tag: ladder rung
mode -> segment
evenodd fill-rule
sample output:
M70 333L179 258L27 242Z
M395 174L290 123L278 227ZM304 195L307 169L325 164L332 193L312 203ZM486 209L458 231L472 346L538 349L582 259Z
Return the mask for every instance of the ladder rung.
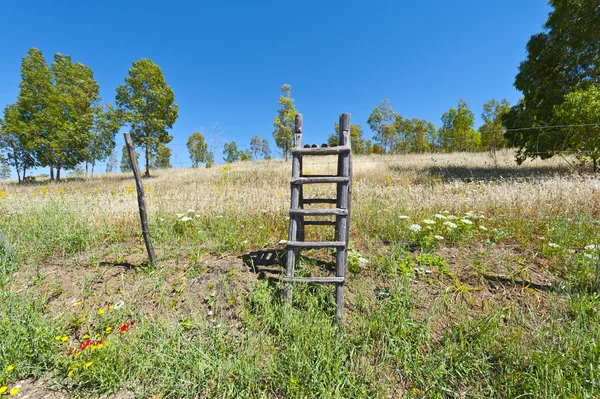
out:
M336 222L334 221L316 220L310 220L302 222L305 225L330 225L332 226L336 224Z
M292 154L297 155L332 155L345 153L349 153L351 150L351 146L334 146L332 147L305 148L296 148L292 149Z
M329 209L290 209L290 215L316 216L329 215L344 216L348 216L348 210L340 208L331 208Z
M337 203L337 199L323 198L311 198L307 199L304 199L301 201L305 204L335 204Z
M344 277L284 277L284 282L312 283L315 284L338 283L344 283Z
M342 183L350 181L349 177L343 176L330 176L326 177L300 177L291 179L291 184L305 184L326 183Z
M325 241L321 242L299 241L288 241L287 244L288 247L297 248L318 248L341 247L345 247L346 243L342 241L337 241L329 242Z

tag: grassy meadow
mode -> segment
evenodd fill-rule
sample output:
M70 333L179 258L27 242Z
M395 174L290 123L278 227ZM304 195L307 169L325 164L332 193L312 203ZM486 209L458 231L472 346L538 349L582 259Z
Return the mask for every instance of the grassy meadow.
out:
M333 287L295 285L293 306L283 305L280 295L289 206L291 165L282 161L246 162L210 168L164 170L145 180L151 231L159 262L149 266L140 233L134 181L130 175L100 175L88 180L74 179L57 184L41 180L24 185L0 183L0 397L98 397L135 398L600 398L600 179L578 171L576 160L559 158L516 165L513 152L505 151L492 156L486 153L437 154L354 157L350 269L347 279L344 328L336 327ZM328 275L335 264L332 252L306 251L298 275ZM305 159L304 170L316 174L335 173L335 158ZM312 227L306 239L332 239L332 228ZM332 196L333 187L309 186L306 195Z

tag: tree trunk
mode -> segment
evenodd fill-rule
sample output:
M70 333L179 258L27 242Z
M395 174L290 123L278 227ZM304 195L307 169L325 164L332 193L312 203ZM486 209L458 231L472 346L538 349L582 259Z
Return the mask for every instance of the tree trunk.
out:
M89 163L86 159L85 166L85 174L87 180L88 177L88 171Z
M56 170L56 181L59 182L60 182L60 177L61 167L57 167Z
M149 166L149 158L148 154L149 154L148 148L148 144L146 142L145 149L145 167L146 165L145 177L150 177Z
M598 171L598 165L597 158L594 157L593 160L593 171L595 175Z
M94 175L95 163L94 161L91 165L91 177L93 178Z
M25 180L27 168L24 166L23 169L23 180Z
M284 153L285 161L289 160L288 159L288 143L286 142Z
M50 180L53 181L55 179L54 174L54 170L53 166L50 166Z
M20 184L22 180L21 179L20 171L19 168L16 168L17 178L18 176L18 181Z

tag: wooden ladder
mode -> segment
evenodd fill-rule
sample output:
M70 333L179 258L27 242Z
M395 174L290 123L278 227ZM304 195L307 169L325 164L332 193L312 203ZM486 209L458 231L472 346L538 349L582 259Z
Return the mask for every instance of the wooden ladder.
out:
M302 147L302 114L297 114L295 121L295 132L293 138L291 192L290 221L287 248L287 261L284 279L284 298L291 302L292 296L292 283L335 284L336 320L340 325L343 321L345 272L347 264L350 221L351 199L351 184L352 172L350 130L350 114L345 113L340 115L339 124L339 141L337 146L308 146ZM300 250L306 248L336 248L336 268L334 277L295 277L294 273L297 262L300 256ZM337 174L332 176L324 175L304 175L302 167L302 156L324 156L327 155L338 155ZM311 225L335 225L335 241L317 242L304 240L304 227ZM304 184L328 184L336 184L337 194L335 199L327 198L304 198L303 189ZM336 208L318 209L304 209L305 204L335 204ZM335 221L323 220L304 220L305 216L326 216L335 215Z

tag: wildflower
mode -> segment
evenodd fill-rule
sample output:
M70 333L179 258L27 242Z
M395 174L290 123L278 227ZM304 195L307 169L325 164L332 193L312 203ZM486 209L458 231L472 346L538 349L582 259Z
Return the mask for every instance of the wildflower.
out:
M0 389L0 394L4 394L2 393L6 392L7 388L7 386L1 386Z
M455 223L448 221L444 222L443 224L446 226L450 228L454 229L458 227Z
M83 302L79 301L75 303L75 306L80 306L83 304L81 303Z
M416 232L418 232L418 231L422 230L422 226L421 226L418 224L413 224L409 226L409 230Z
M186 222L192 220L192 218L186 216L184 218L183 216L180 220L183 222Z
M68 340L68 336L64 336L61 338L61 342L63 343L67 341Z
M188 209L187 212L190 213L195 213L195 210L193 209Z
M583 254L585 258L590 259L594 259L594 255L587 253L585 253Z
M436 214L435 213L434 218L439 219L447 219L447 217L445 215L441 214Z
M130 323L126 323L120 327L120 333L123 334L125 333L130 326L131 325Z
M180 219L185 216L185 215L181 213L177 213L176 216L179 220Z
M461 218L461 222L468 225L472 225L473 223L473 222L467 219L463 218L462 220Z
M484 226L479 226L479 229L483 231L488 231L488 229Z
M67 375L69 377L73 376L74 372L73 370L70 370Z
M398 215L398 219L404 220L409 219L410 219L410 216L404 215L400 215L399 217Z
M444 240L444 237L439 235L435 235L434 238L437 240Z
M121 309L124 305L124 301L120 300L121 301L116 302L113 307L114 307L115 310L117 310Z
M82 339L88 339L90 336L87 334L86 334L82 336Z
M15 395L19 392L19 388L16 387L14 388L9 391L9 395Z
M63 336L59 335L55 337L55 340L60 341L62 337Z
M88 368L94 363L90 361L91 362L87 362L85 365L86 368Z
M455 220L459 218L458 217L454 215L449 215L448 214L447 219L451 220Z
M437 223L433 220L429 219L425 219L424 221L423 219L423 223L430 225L436 224Z
M14 368L14 366L12 365L8 365L6 369L8 372L12 371Z
M105 330L106 334L110 334L112 331L112 327L107 327Z
M98 312L99 315L101 315L105 313L105 310L103 309L99 309Z
M548 246L552 248L559 248L559 245L555 243L548 243Z
M586 250L600 250L600 245L588 245L583 248Z

